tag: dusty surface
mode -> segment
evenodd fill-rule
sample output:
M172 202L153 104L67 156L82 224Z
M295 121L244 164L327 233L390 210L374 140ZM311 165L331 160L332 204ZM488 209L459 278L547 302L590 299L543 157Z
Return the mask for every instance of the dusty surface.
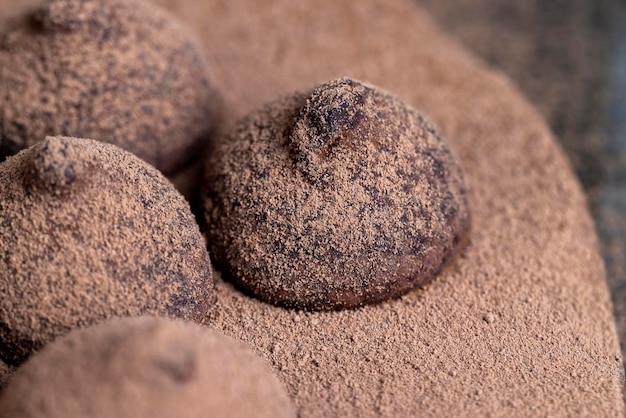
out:
M606 116L609 88L607 68L611 52L610 39L619 0L601 0L541 1L505 2L497 0L415 0L427 10L441 29L453 36L494 67L502 70L518 84L522 92L537 108L546 120L564 149L585 188L590 191L606 182L607 158L604 149L606 142Z
M147 314L161 315L202 322L215 298L208 251L188 204L160 172L135 156L115 146L91 140L48 136L44 141L0 163L0 341L0 359L16 367L34 351L74 328L87 326L111 317Z
M214 260L228 272L231 278L259 299L276 305L308 310L329 310L356 307L393 299L429 282L455 257L466 238L469 216L461 167L444 140L426 118L399 99L377 88L349 78L342 78L322 84L307 92L298 92L265 105L242 120L229 136L219 138L205 165L202 198L206 234Z
M355 7L349 2L279 1L266 8L251 0L200 3L190 0L166 4L198 30L213 62L218 83L223 86L228 126L238 117L276 96L339 76L350 76L368 81L400 95L431 118L448 139L465 168L473 217L472 242L452 270L423 290L412 293L397 301L354 311L307 314L277 308L250 299L218 279L218 305L222 312L213 325L247 342L271 362L303 416L408 415L483 415L622 416L624 407L621 397L621 360L598 246L580 187L540 116L505 78L488 71L433 29L426 17L409 2L367 0Z
M601 242L623 354L626 350L626 214L626 127L624 116L626 112L626 11L626 5L616 0L597 0L503 2L496 0L416 0L432 14L438 25L489 63L511 76L546 119L568 156L585 189Z
M47 135L56 135L89 138L115 144L134 153L167 174L175 173L193 157L211 129L215 107L215 96L207 65L194 37L169 14L142 1L90 0L78 2L71 0L50 0L5 26L0 34L0 96L5 100L0 111L0 159L34 144Z
M0 418L67 418L72 417L91 418L169 418L234 417L294 418L295 415L283 388L266 363L243 344L219 333L194 324L149 317L114 320L86 329L76 330L51 344L35 355L17 371L0 399Z
M256 8L246 1L224 4L179 3L175 9L199 30L215 65L217 80L228 87L224 98L233 119L275 96L344 74L372 82L401 95L436 122L451 143L466 169L474 225L470 246L451 272L422 291L411 294L397 302L347 312L304 315L261 304L218 282L221 317L215 325L249 342L272 361L304 416L368 412L390 415L484 413L584 414L620 415L623 407L620 395L621 362L601 260L582 192L541 118L507 81L489 72L433 31L426 19L409 3L364 2L357 11L343 3L316 5L314 10L300 2L281 3L271 8ZM201 24L207 15L214 17L209 24Z
M0 392L5 388L9 381L10 377L14 371L14 368L5 364L5 363L0 360Z

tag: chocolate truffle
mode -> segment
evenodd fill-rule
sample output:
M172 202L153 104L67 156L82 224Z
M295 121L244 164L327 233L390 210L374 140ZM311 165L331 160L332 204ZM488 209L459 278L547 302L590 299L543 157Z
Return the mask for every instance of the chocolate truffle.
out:
M0 392L5 388L8 383L11 376L14 371L13 367L9 366L0 360Z
M355 80L343 78L320 85L306 93L297 93L264 106L239 122L231 134L216 145L207 162L203 195L206 230L215 260L240 287L264 301L283 306L311 310L325 310L354 307L393 298L429 281L442 270L458 250L469 224L464 182L459 164L441 137L426 118L394 96Z
M202 321L215 297L209 257L203 237L186 201L160 172L135 156L115 146L90 140L50 136L46 140L0 163L0 342L0 359L10 365L18 365L35 350L75 327L82 327L116 316L136 316L146 313Z
M136 0L45 0L40 6L7 23L0 37L0 156L0 160L32 145L48 135L55 135L90 138L120 146L152 164L165 173L170 174L182 167L201 145L212 126L211 116L215 110L215 95L210 81L206 62L190 33L167 13L148 2Z
M0 417L22 418L113 417L153 418L178 417L194 418L215 417L295 417L290 402L277 378L266 364L242 343L195 324L146 317L115 320L86 329L74 331L46 347L18 369L11 382L0 398Z

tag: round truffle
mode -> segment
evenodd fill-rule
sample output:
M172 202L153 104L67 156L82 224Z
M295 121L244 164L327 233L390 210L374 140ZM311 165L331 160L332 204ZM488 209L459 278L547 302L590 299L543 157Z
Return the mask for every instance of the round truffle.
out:
M209 77L206 61L191 34L167 13L148 2L137 0L44 0L40 6L7 23L0 38L0 160L32 145L47 135L55 135L90 138L120 146L150 163L166 174L171 174L186 164L201 145L211 128L216 98Z
M216 261L240 287L262 300L277 305L309 310L325 310L355 307L397 297L429 281L440 272L458 251L469 224L464 182L459 164L440 135L426 118L390 94L352 79L343 78L320 85L306 93L298 93L266 105L239 121L232 133L216 145L205 166L203 201L207 235Z
M295 417L288 398L278 380L267 365L242 343L195 324L146 317L115 320L90 328L74 331L46 347L18 369L0 399L0 417L22 418L111 417L155 418L178 417L192 418L217 417Z
M136 316L146 313L202 321L215 297L209 256L202 235L186 201L160 172L135 156L112 145L90 140L49 136L46 140L0 163L0 342L0 359L11 365L18 365L34 351L73 328L86 326L113 316Z

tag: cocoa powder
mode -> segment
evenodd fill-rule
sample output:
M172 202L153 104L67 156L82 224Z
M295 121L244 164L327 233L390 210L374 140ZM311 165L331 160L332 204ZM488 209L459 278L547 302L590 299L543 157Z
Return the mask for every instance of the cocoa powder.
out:
M208 252L188 204L160 172L133 155L115 146L90 140L50 136L46 140L0 163L0 341L0 359L16 367L34 351L74 328L84 327L111 317L153 314L203 322L215 297Z
M167 418L172 417L198 418L205 417L222 417L245 418L249 417L280 418L296 417L283 388L267 364L243 344L219 333L192 323L145 317L115 320L82 330L76 330L52 343L35 355L17 371L6 390L0 397L0 417L23 418L36 416L40 418L99 417Z
M231 134L219 140L205 166L203 202L208 240L214 257L240 286L262 300L282 306L311 310L350 308L392 299L430 281L455 255L468 227L469 218L461 169L444 141L426 118L397 98L379 89L348 78L325 82L306 92L299 92L261 107L239 122Z
M579 184L543 121L508 79L486 67L449 40L410 0L362 0L356 8L353 2L332 0L310 1L276 0L270 6L253 0L209 1L185 0L159 0L198 32L213 66L216 85L223 86L224 116L220 129L227 132L239 118L268 101L334 78L346 76L361 79L390 91L426 113L449 142L464 167L472 218L471 241L462 256L444 275L426 287L390 303L339 312L303 313L272 306L244 295L228 283L216 277L219 316L211 325L249 344L269 362L284 383L302 417L349 416L624 416L623 369L603 268L592 223ZM0 16L17 9L16 0L0 0Z
M0 32L0 95L2 102L0 124L0 160L32 145L48 135L56 135L89 138L115 144L134 153L167 174L178 171L191 159L206 140L213 125L216 97L207 62L195 39L184 26L162 9L143 0L43 0L39 5L5 23Z

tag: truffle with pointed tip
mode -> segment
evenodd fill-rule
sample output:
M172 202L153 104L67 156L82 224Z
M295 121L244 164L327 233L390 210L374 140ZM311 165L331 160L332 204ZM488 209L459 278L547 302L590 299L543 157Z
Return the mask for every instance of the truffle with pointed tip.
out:
M23 418L36 416L40 418L93 417L130 417L137 418L184 417L188 418L223 417L243 418L252 417L282 418L295 417L290 401L278 380L267 365L244 344L209 329L191 323L146 317L115 320L86 329L74 331L47 346L17 370L5 392L0 397L0 417Z
M203 237L186 201L160 172L135 156L112 145L85 139L50 137L44 141L0 163L0 342L0 359L10 365L17 366L34 351L73 328L86 326L111 317L151 314L203 321L215 297L209 257Z
M192 35L166 12L144 0L44 0L39 6L8 22L0 35L0 143L0 160L32 145L47 135L57 135L90 138L117 145L132 152L167 174L177 172L191 159L211 130L216 109L216 97L209 75L207 63Z
M422 115L391 94L353 79L343 78L320 85L308 92L293 95L266 105L241 120L229 136L220 140L205 165L203 200L206 231L215 260L241 288L261 299L276 305L311 310L350 308L394 298L430 281L449 263L459 249L469 225L469 215L462 172L458 162L431 123Z

